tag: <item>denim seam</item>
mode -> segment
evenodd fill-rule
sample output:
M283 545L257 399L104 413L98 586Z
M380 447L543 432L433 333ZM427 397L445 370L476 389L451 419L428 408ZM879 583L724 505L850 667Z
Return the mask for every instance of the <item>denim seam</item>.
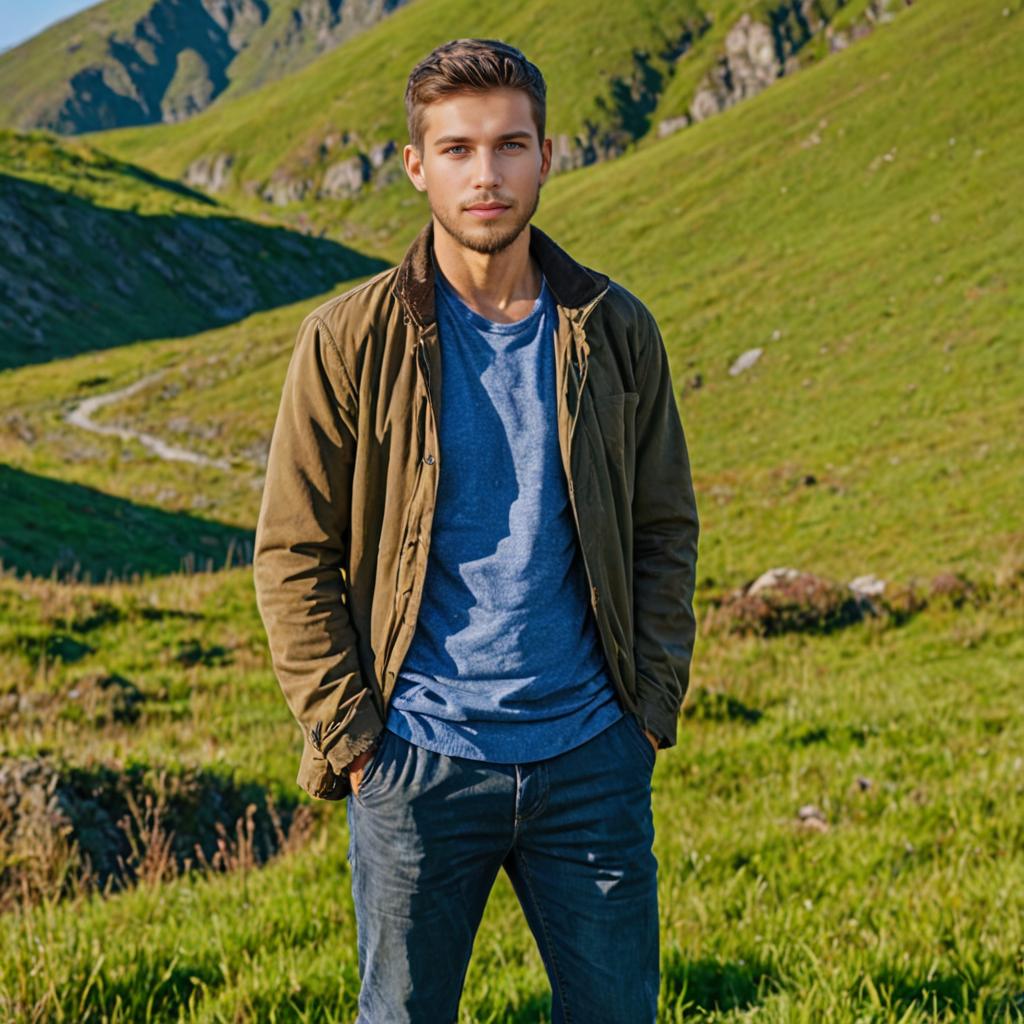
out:
M567 990L558 961L554 942L552 940L540 901L536 897L532 883L526 857L524 851L518 851L523 870L523 877L533 903L545 937L559 990L560 1000L564 1015L565 1024L572 1024L573 1017L569 1009L566 994Z

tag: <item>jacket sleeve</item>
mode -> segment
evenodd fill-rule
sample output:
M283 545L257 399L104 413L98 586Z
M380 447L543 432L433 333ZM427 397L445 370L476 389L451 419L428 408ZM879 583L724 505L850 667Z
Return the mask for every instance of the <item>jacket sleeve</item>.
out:
M658 327L650 311L642 308L636 377L640 398L637 406L634 493L633 497L634 649L637 672L636 684L642 722L659 739L659 749L676 744L678 715L689 685L689 673L696 631L693 603L695 587L699 524L686 441L675 397L668 356Z
M357 424L356 391L327 324L311 312L301 324L288 367L269 450L266 477L255 537L253 567L257 603L268 637L273 667L287 704L309 742L336 774L373 743L383 726L374 695L361 674L355 633L347 605L342 570L346 566Z

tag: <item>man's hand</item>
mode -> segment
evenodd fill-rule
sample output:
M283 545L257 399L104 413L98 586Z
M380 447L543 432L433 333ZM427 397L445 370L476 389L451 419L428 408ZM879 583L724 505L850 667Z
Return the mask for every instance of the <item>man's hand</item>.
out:
M645 734L652 744L654 748L656 755L659 748L658 745L658 741L654 734L649 730L645 728L644 731Z
M349 778L352 788L353 794L358 795L359 783L364 769L366 765L372 758L377 749L378 743L374 746L360 754L353 760L351 768L349 772Z

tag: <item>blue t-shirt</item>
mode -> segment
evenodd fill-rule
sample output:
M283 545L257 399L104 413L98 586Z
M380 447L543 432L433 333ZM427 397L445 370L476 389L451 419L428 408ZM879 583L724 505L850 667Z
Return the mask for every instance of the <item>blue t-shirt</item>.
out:
M558 310L545 280L530 315L513 323L492 322L467 306L437 269L436 302L441 350L440 473L427 570L416 630L396 682L385 726L413 743L438 752L497 763L519 763L551 757L584 743L623 715L611 681L592 614L558 442L554 346Z

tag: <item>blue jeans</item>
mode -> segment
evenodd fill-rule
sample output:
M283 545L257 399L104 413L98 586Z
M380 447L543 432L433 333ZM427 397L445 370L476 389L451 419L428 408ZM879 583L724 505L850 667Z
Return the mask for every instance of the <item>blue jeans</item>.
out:
M656 1019L660 979L657 875L650 793L655 753L636 717L628 712L598 735L559 756L520 764L498 764L432 752L386 730L360 781L358 796L348 795L349 858L357 922L360 987L358 1024L451 1024L455 1021L476 933L499 868L507 872L539 949L552 988L552 1024L652 1024Z

